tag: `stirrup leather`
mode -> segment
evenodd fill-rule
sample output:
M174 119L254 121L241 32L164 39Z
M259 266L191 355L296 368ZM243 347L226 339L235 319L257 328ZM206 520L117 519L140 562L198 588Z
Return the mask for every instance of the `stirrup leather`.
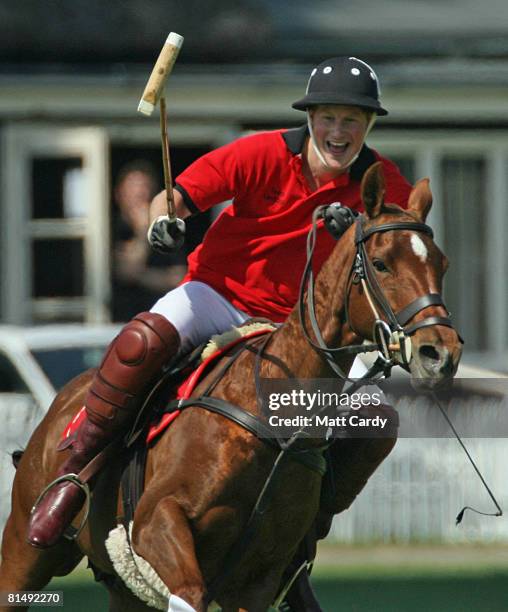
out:
M33 515L37 507L49 491L51 489L58 484L67 481L77 486L85 495L85 510L83 518L78 528L71 525L67 527L63 535L67 539L73 541L78 537L87 522L90 510L91 496L90 488L88 483L84 483L79 479L77 474L73 473L69 473L61 476L52 481L45 487L36 500L31 510L30 515Z

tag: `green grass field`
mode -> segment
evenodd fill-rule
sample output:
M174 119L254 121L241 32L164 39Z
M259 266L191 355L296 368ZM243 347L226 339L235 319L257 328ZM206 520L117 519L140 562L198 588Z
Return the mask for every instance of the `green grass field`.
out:
M362 612L508 612L508 547L496 546L465 546L392 546L358 547L324 546L320 550L313 575L313 583L323 609L327 612L343 611ZM55 579L47 588L64 590L64 610L71 612L106 611L108 599L104 588L94 583L91 572L81 567L68 577ZM56 610L39 606L38 610Z

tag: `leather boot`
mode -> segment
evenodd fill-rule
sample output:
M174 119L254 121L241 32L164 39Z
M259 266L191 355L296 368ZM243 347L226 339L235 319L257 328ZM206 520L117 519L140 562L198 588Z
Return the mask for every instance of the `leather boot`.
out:
M93 379L85 399L86 417L79 427L76 436L60 445L57 450L69 449L70 454L58 470L57 477L72 473L76 474L116 437L120 435L134 418L151 384L163 366L177 355L180 345L179 335L174 326L160 315L147 312L138 315L124 327L111 344ZM47 548L56 544L80 510L85 498L81 488L69 481L65 481L52 486L32 511L28 529L28 542L37 548Z

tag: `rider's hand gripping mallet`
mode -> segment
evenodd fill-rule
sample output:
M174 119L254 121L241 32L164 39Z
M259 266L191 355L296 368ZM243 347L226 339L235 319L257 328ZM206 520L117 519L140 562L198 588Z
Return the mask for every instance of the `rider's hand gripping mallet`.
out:
M168 37L160 53L147 83L138 107L138 111L148 116L151 115L158 101L160 101L160 119L164 176L169 221L176 221L177 216L174 203L170 159L169 141L167 131L167 122L165 98L163 94L164 85L173 67L184 39L177 33L171 32Z

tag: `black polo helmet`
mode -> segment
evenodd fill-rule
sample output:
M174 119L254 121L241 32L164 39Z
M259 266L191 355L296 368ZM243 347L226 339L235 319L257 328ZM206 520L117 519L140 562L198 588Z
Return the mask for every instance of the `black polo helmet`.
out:
M313 69L309 79L305 96L291 105L295 109L305 111L312 106L324 104L338 104L355 106L372 111L379 115L387 115L388 113L381 105L379 99L379 86L377 77L374 71L368 64L354 57L337 57L326 60Z

